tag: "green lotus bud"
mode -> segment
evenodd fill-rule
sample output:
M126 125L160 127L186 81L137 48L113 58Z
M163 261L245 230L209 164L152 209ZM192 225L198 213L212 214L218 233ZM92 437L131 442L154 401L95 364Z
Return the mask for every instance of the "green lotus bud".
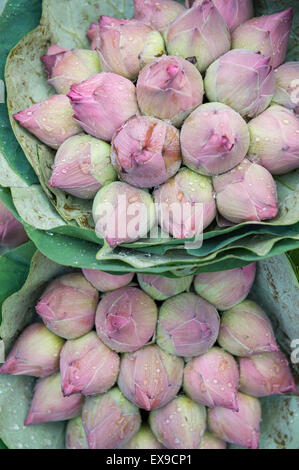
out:
M206 431L201 442L199 449L214 450L218 449L218 450L227 448L227 446L226 442L214 436L210 433Z
M65 445L67 449L88 449L88 445L86 435L83 427L82 420L81 416L76 417L69 421L66 430L66 440Z
M123 449L137 450L164 449L164 447L155 437L150 428L147 424L143 424L139 430L128 443L121 447Z
M189 291L191 285L193 280L193 276L189 276L175 279L169 278L164 277L159 275L155 275L137 274L138 281L141 288L149 295L156 300L164 300L168 298L172 297L185 291Z

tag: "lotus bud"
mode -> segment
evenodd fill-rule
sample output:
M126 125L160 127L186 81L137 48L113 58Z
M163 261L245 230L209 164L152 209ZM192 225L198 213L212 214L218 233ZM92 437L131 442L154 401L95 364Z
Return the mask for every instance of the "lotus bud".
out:
M134 116L138 111L135 86L131 81L119 75L111 73L101 73L91 77L78 85L73 85L68 95L75 113L74 119L81 125L85 132L100 139L111 141L114 133L120 127L130 118Z
M273 105L257 117L250 121L248 125L251 139L248 158L266 168L271 174L280 175L299 168L299 119L292 111L278 105Z
M200 72L204 72L212 62L230 50L231 41L229 29L226 23L216 8L211 0L204 0L199 3L196 3L194 7L180 14L170 25L166 33L165 32L167 50L170 55L191 59Z
M162 349L171 354L186 357L194 357L205 353L213 346L217 339L219 328L219 316L215 308L209 303L193 293L183 293L165 301L160 308L156 342Z
M156 223L155 207L151 195L147 192L122 182L115 182L102 188L97 194L94 200L93 207L93 217L95 224L96 235L101 238L102 236L110 247L115 247L123 243L130 243L146 236Z
M170 401L174 398L181 388L183 377L183 371L184 363L182 359L168 354L164 352L156 345L149 345L133 353L127 353L122 357L118 381L118 385L125 397L134 403L139 407L148 411L165 406Z
M65 447L68 449L88 449L88 445L86 435L83 427L82 420L81 416L72 419L68 422L66 430L66 440Z
M175 127L164 121L149 117L137 117L128 121L114 136L112 143L112 150L111 157L113 165L119 174L122 180L131 185L142 188L150 188L161 184L171 177L176 174L181 164L181 155L179 137L179 132Z
M168 449L198 449L205 431L206 425L206 412L205 407L192 401L192 400L184 396L178 396L161 409L151 411L149 421L152 430L157 439Z
M68 98L64 95L52 95L50 98L35 104L29 108L19 112L12 117L22 126L35 136L42 142L54 149L58 149L63 142L72 136L73 136L83 131L82 130L78 123L73 120L73 110Z
M169 233L175 238L189 238L200 235L207 226L215 219L216 213L216 207L211 179L205 176L196 173L184 167L177 175L154 191L154 198L156 205L159 224L165 232Z
M87 31L87 35L91 40L91 48L96 49L99 56L102 68L104 72L110 72L121 75L131 80L135 80L143 66L165 53L164 42L163 38L160 33L149 26L135 19L119 19L107 16L102 16L99 20L98 25L92 24L91 29Z
M95 332L93 331L80 338L67 341L62 349L60 357L60 369L63 395L68 396L74 393L81 393L84 395L96 395L108 391L116 382L119 370L119 356L102 343Z
M225 449L228 447L227 446L226 442L218 438L217 438L210 433L206 431L202 439L199 449L212 450L218 450Z
M240 358L240 391L255 397L262 397L272 395L276 395L293 393L298 394L299 392L292 374L287 360L283 353L278 351L254 355L248 358Z
M252 264L239 268L217 272L205 273L199 274L195 277L194 286L196 293L215 306L220 311L228 310L242 301L247 297L255 279L256 269L256 264L252 262Z
M18 246L26 242L28 239L27 235L23 226L13 215L0 200L0 246L5 247L13 247Z
M126 286L131 283L135 273L131 273L120 275L110 274L99 270L89 269L82 269L83 274L89 283L90 282L99 292L107 292L115 290Z
M156 439L150 428L147 424L143 424L138 431L126 445L122 446L122 449L139 450L160 449L164 449L163 445Z
M124 287L109 293L105 294L99 304L96 314L96 327L97 333L101 340L110 348L119 352L133 352L139 349L147 343L152 337L154 333L157 319L157 308L155 303L151 298L138 288L132 287Z
M87 135L78 135L72 137L63 143L56 154L52 175L49 184L52 187L59 188L71 195L84 199L93 199L100 188L108 184L117 179L117 175L111 163L110 156L110 144Z
M206 94L210 101L221 102L228 105L239 113L245 118L251 118L263 112L269 105L272 99L275 89L275 77L270 62L270 58L256 52L242 49L236 49L228 52L211 64L206 73L204 82Z
M76 273L65 275L56 279L50 283L42 295L36 307L36 310L49 330L65 339L75 339L89 332L93 328L98 299L98 292L87 282L82 274Z
M270 320L262 309L254 301L246 300L228 310L222 315L218 340L218 344L233 355L242 357L267 352L278 351L278 347L275 338Z
M217 406L221 406L238 411L237 395L239 382L239 372L237 363L231 355L217 347L213 347L209 351L202 355L191 360L186 366L184 372L184 391L191 399L195 401L211 408Z
M183 125L181 133L181 145L184 164L191 169L199 173L206 175L216 175L227 172L239 164L246 156L249 146L249 133L246 123L241 116L232 109L221 103L207 103L198 107L188 118Z
M258 399L239 393L238 396L239 411L230 410L230 409L222 407L217 407L208 410L208 428L215 436L227 442L251 449L257 449L259 444L261 413L261 407Z
M299 114L299 62L287 62L279 67L274 71L275 75L275 84L276 82L275 92L273 98L273 102L295 111L296 114Z
M142 22L151 26L156 30L160 31L161 33L165 31L171 22L181 13L186 10L183 6L176 1L170 0L134 0L135 13L134 18Z
M41 60L45 66L45 69L49 77L48 83L54 87L57 93L67 94L69 92L72 85L80 83L93 75L101 72L101 68L97 52L83 49L77 49L69 50L55 45L51 45L46 55L42 56Z
M93 397L88 397L85 402L83 407L82 418L83 424L87 437L89 449L118 449L127 443L137 433L141 423L141 418L138 408L124 397L118 388L113 388L107 393Z
M138 104L142 114L155 116L157 118L169 120L174 125L178 127L182 124L183 120L192 112L195 107L201 104L203 100L203 81L201 75L194 65L188 61L180 57L168 56L164 56L147 65L140 73L137 84L137 94Z
M34 393L29 412L25 421L25 426L39 423L48 422L68 420L80 415L83 403L83 396L80 394L75 394L69 397L64 397L61 390L61 382L60 373L55 374L38 380L35 387Z
M293 12L292 7L284 11L270 15L267 15L251 19L240 25L232 34L232 45L233 49L248 49L258 51L263 55L271 57L271 65L275 68L284 62L286 55L293 16Z
M137 274L138 281L141 288L149 295L154 299L159 301L167 299L190 289L193 280L193 276L188 276L180 278L167 278L159 275L155 275Z
M217 207L220 214L229 221L236 223L242 223L248 221L260 221L274 218L278 212L278 207L276 183L268 170L257 164L250 162L245 158L242 163L236 168L222 175L213 178L213 183L216 194Z

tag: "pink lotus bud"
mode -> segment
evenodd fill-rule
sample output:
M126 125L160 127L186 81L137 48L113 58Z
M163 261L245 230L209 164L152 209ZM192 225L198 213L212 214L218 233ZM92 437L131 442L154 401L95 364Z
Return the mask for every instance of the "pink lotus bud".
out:
M126 354L122 357L118 381L118 385L124 396L134 403L139 407L148 411L165 406L170 401L174 398L181 388L183 377L183 370L184 364L183 360L164 352L157 345L149 345L133 353Z
M213 346L217 339L219 328L219 316L215 308L210 304L198 296L192 293L183 293L165 301L160 308L156 342L162 349L171 354L186 357L194 357L205 353Z
M23 226L13 215L0 200L0 246L7 247L13 247L18 246L26 242L28 239L27 235Z
M182 128L181 135L181 145L184 164L196 172L206 175L218 175L232 169L240 163L246 156L249 146L249 134L247 125L240 115L226 105L219 103L207 103L198 107L189 117L185 122Z
M242 49L235 49L228 52L211 64L206 73L204 82L206 94L209 100L219 102L226 104L238 112L245 118L251 118L263 112L269 105L272 99L275 88L275 77L270 63L271 59L256 52Z
M243 48L258 51L266 56L271 57L271 65L275 68L284 62L286 55L293 16L293 12L292 7L284 11L270 15L267 15L251 19L240 25L232 34L232 47L235 49Z
M88 397L85 401L83 408L82 418L83 424L87 437L89 449L118 449L124 445L137 433L141 423L141 418L138 408L124 397L118 388L113 388L107 393L93 397Z
M255 279L256 269L256 264L252 262L252 264L239 268L217 272L205 273L200 274L195 277L194 286L196 293L215 306L220 311L228 310L242 301L247 297Z
M154 199L157 206L157 213L159 224L165 232L169 233L175 238L183 239L198 236L202 233L205 228L209 226L216 216L216 207L211 179L205 176L196 173L184 167L177 175L154 191Z
M112 72L123 76L131 80L135 80L143 66L165 53L164 42L163 38L159 32L147 25L134 19L119 19L107 16L100 16L98 27L92 24L91 29L87 31L87 35L92 40L91 49L97 49L103 71L108 72Z
M101 72L101 68L97 52L83 49L76 49L70 50L51 45L46 55L40 58L44 65L49 77L48 83L53 86L58 93L68 94L72 85L80 83L93 75Z
M137 94L138 104L142 113L146 115L151 115L161 119L169 120L174 125L179 127L187 116L192 112L194 108L202 103L203 97L203 81L201 75L194 65L188 61L180 57L168 56L165 55L146 66L140 73L137 84Z
M278 212L277 190L275 182L271 174L265 168L246 159L244 159L242 163L236 168L222 175L213 178L213 183L216 194L217 208L221 215L226 219L235 223L242 223L248 221L260 221L274 218Z
M276 82L275 92L273 98L273 102L295 111L296 114L299 114L299 62L287 62L279 67L274 71L275 75L275 84Z
M82 269L83 274L88 281L100 292L107 292L115 290L126 286L130 284L134 276L134 273L132 273L121 275L110 274L99 270L89 269Z
M299 119L292 111L278 105L273 105L251 121L248 125L251 139L248 158L264 167L271 173L275 175L280 175L299 168Z
M67 396L79 392L85 395L94 395L106 392L115 384L118 374L120 361L118 355L103 344L94 331L78 339L67 341L62 349L60 357L60 369L63 395Z
M235 411L222 407L218 407L208 410L208 426L210 431L217 437L230 443L252 449L257 449L259 444L261 413L261 407L259 401L255 398L239 393L238 396L239 411Z
M152 430L157 439L168 449L198 449L200 445L206 426L206 410L203 406L194 402L190 399L184 396L178 396L161 409L150 411L149 422Z
M186 9L176 1L170 0L134 0L135 12L134 17L138 20L153 27L155 29L161 32L164 32L171 22L181 13Z
M64 342L63 340L49 331L46 327L39 323L34 323L25 329L19 337L9 354L4 364L0 369L0 374L23 375L38 377L45 377L51 375L59 370L59 355Z
M228 447L227 446L226 442L218 438L217 438L210 433L206 431L202 439L199 449L212 450L218 450L225 449Z
M166 42L168 54L191 59L200 72L204 72L210 64L229 50L231 43L230 33L226 23L216 8L211 0L204 0L199 3L196 3L194 7L180 14L170 25L166 33Z
M137 350L146 344L152 337L155 330L157 318L157 308L155 303L151 298L138 288L132 287L124 287L109 293L105 294L99 304L96 314L96 327L97 333L102 341L110 348L119 352L132 352Z
M191 399L195 401L211 408L218 406L222 406L234 410L238 410L237 394L239 382L239 372L237 363L232 356L223 350L217 347L213 347L209 351L202 355L191 360L186 366L184 372L184 391Z
M81 134L72 137L63 143L56 154L52 175L49 184L52 187L59 188L68 193L83 199L93 199L100 188L114 181L117 177L116 173L111 163L110 156L110 145L105 142L90 136Z
M111 155L112 163L122 179L128 184L142 188L150 188L161 184L171 177L176 174L181 165L181 156L179 136L179 132L175 127L164 121L149 117L137 117L128 121L114 136L112 143L112 151Z
M299 392L293 377L286 358L283 353L277 351L254 355L249 358L240 358L240 391L255 397L262 397L272 395L276 395L293 393L298 394Z
M246 300L227 311L222 315L218 340L218 344L233 355L242 357L260 353L278 351L278 348L270 321L264 311L253 301Z
M93 207L93 216L96 232L98 236L104 238L109 246L115 247L123 243L130 243L139 239L144 238L156 223L155 207L151 195L147 192L122 182L115 182L102 188L97 194L94 200Z
M111 141L114 133L120 127L130 118L134 116L138 110L136 96L136 90L134 84L124 77L110 73L102 73L93 76L78 85L73 85L68 95L71 101L75 114L74 118L88 134L107 141Z
M81 416L72 419L68 422L66 430L66 438L65 447L68 449L88 449L88 445L86 435L83 427L82 420Z
M35 104L29 108L19 112L13 116L18 123L34 135L42 142L54 149L58 149L62 143L70 137L82 132L81 128L73 119L73 110L68 98L64 95L52 95L50 98Z
M137 274L138 281L142 289L149 295L154 299L160 301L172 297L185 291L189 291L191 285L193 280L193 276L189 276L180 278L167 278L159 275L155 275Z
M83 396L80 394L75 394L70 397L64 397L61 390L61 381L60 374L58 373L48 377L39 379L36 384L33 397L28 415L24 423L26 426L39 423L68 420L80 415L83 403Z
M41 317L47 328L59 336L66 339L73 339L78 338L89 332L93 328L98 299L98 293L85 279L82 274L76 273L65 275L56 279L50 283L42 295L36 307L36 311Z
M141 450L158 449L164 449L164 447L155 437L150 428L147 424L143 424L140 428L138 432L134 435L130 441L121 448L123 449L138 450L143 449Z

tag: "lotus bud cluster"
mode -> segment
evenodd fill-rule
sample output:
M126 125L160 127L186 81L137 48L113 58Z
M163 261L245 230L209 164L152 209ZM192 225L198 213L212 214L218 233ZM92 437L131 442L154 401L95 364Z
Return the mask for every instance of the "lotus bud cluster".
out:
M214 436L210 433L206 431L202 439L199 449L212 450L222 450L227 448L227 446L226 442Z
M68 274L56 279L50 283L42 295L36 307L36 311L40 316L48 329L59 336L66 339L75 339L89 332L93 328L98 299L98 293L91 284L87 282L82 274L76 273Z
M149 26L135 19L119 19L107 16L102 16L99 20L98 24L93 23L87 33L87 35L91 41L91 48L97 50L103 71L110 72L121 75L131 80L135 80L143 66L165 53L163 38L160 33Z
M63 395L68 396L79 392L85 395L96 395L108 391L116 382L119 370L119 358L117 354L109 349L98 337L93 331L77 339L67 341L62 349L60 357L60 369Z
M83 426L86 433L89 449L118 449L127 443L137 432L141 423L141 418L138 408L124 397L118 388L113 388L105 394L86 398L83 408L82 416Z
M196 173L184 167L177 175L154 191L154 198L157 209L157 215L159 224L164 231L170 234L175 238L189 238L200 235L207 226L215 219L216 213L216 207L211 179L205 176Z
M218 343L227 351L236 356L246 357L255 354L278 351L278 347L274 335L271 323L264 311L254 302L249 300L246 300L224 313L221 318L221 324L218 339Z
M159 442L169 449L198 449L205 431L206 425L206 412L205 407L192 401L188 398L183 396L178 396L164 407L157 410L151 411L149 421L152 430Z
M249 147L249 134L246 122L242 118L239 114L229 107L221 103L207 103L198 107L188 118L183 125L181 133L181 143L183 159L185 165L196 172L206 175L216 175L227 172L242 162L246 155Z
M154 275L138 274L137 276L140 287L149 295L154 299L160 301L172 297L185 291L189 291L191 285L193 280L193 276L188 276L180 278L168 278L158 275Z
M275 182L272 176L268 170L260 165L253 163L246 159L236 168L222 175L213 178L213 184L216 195L217 209L222 216L229 221L236 223L242 223L248 221L260 221L274 218L278 212L277 190Z
M179 137L179 132L175 127L164 121L149 117L137 117L130 120L121 128L115 134L112 141L112 150L111 157L114 167L120 176L122 180L131 185L142 188L149 188L160 185L168 179L176 174L181 165L181 155Z
M206 353L198 357L191 360L186 366L184 372L184 391L191 399L195 401L211 408L218 406L225 407L233 410L238 411L237 393L239 384L239 372L237 364L232 355L217 347L213 347Z
M23 226L13 215L0 200L0 246L5 247L13 247L18 246L27 241L28 238Z
M99 189L115 180L117 176L110 159L110 144L90 136L81 134L70 138L62 144L56 154L52 175L48 185L61 189L67 193L83 199L90 199L94 198Z
M101 73L93 76L77 85L73 85L68 95L75 114L74 119L83 128L85 132L93 136L110 142L117 129L123 125L128 119L136 115L138 108L137 109L136 90L134 84L129 80L119 75L112 73Z
M275 71L275 92L273 98L273 102L295 111L296 114L299 114L299 62L288 62L278 67Z
M121 448L124 449L137 450L141 449L145 450L154 449L164 449L163 445L157 440L150 428L147 424L143 424L140 428L138 432L134 435L130 441Z
M45 66L45 69L49 77L48 83L55 88L57 93L67 94L70 90L71 86L81 82L93 75L101 72L101 68L99 59L97 53L93 51L82 49L69 50L56 45L51 45L46 55L42 56L41 60Z
M240 358L240 391L255 397L262 397L272 395L276 395L293 393L298 394L299 392L293 377L286 358L283 353L278 351L254 355L247 358L246 357Z
M275 68L284 62L287 50L289 37L293 18L293 12L292 7L284 11L270 15L251 19L240 25L232 34L232 46L235 50L240 48L258 51L263 55L271 57L271 65Z
M197 294L215 306L218 310L223 311L231 308L241 302L247 297L255 279L256 269L256 264L253 263L244 267L235 269L216 272L198 274L195 278L194 283L194 288Z
M184 7L176 1L172 0L134 0L134 9L135 11L134 18L142 22L151 26L156 30L160 31L161 33L165 31L172 21L181 13L185 11Z
M220 102L228 105L246 118L251 118L256 116L265 110L271 102L275 89L275 77L271 65L271 58L250 50L239 49L235 49L228 52L211 64L206 73L204 84L206 93L209 101Z
M292 111L278 105L273 105L251 121L248 125L251 139L248 158L258 163L267 169L272 175L280 175L299 168L299 119Z
M157 319L157 308L155 302L146 294L140 289L133 287L123 287L103 296L98 306L96 314L96 327L97 333L100 338L107 346L116 351L121 352L131 352L136 351L146 344L152 337L154 333Z
M18 123L28 131L38 138L41 142L54 149L58 149L63 142L72 136L82 132L80 125L73 120L73 109L67 96L60 94L62 95L53 95L49 98L19 112L13 116Z
M216 342L219 330L219 316L215 308L205 300L192 293L183 293L165 301L160 308L156 342L162 349L171 354L186 357L193 357L203 354L209 350Z
M174 398L182 386L184 360L164 352L157 345L149 345L133 353L124 355L121 361L120 372L118 380L118 385L124 396L139 407L148 411L165 406L170 401Z
M222 407L216 407L208 411L208 428L215 436L226 441L227 442L251 449L257 449L259 440L260 433L261 407L259 402L256 398L240 393L239 392L238 399L239 411L230 410L230 409Z
M195 4L195 6L181 13L169 26L165 34L167 50L170 55L179 56L186 58L190 58L194 63L200 72L204 72L212 62L230 50L231 41L229 29L225 21L211 0L204 0ZM217 30L217 35L214 34Z
M90 282L99 292L107 292L115 290L126 286L130 284L134 276L134 273L130 273L121 275L110 274L99 270L91 269L82 269L83 274L89 283Z
M168 56L165 55L144 67L139 76L137 83L137 94L138 104L142 114L154 116L161 119L169 120L174 125L179 127L187 116L192 112L194 108L202 103L203 97L203 83L201 75L194 65L188 61L180 57Z
M74 449L78 450L83 449L88 449L88 445L86 435L83 427L82 420L81 416L76 417L69 421L66 430L66 434L65 447L68 449Z

